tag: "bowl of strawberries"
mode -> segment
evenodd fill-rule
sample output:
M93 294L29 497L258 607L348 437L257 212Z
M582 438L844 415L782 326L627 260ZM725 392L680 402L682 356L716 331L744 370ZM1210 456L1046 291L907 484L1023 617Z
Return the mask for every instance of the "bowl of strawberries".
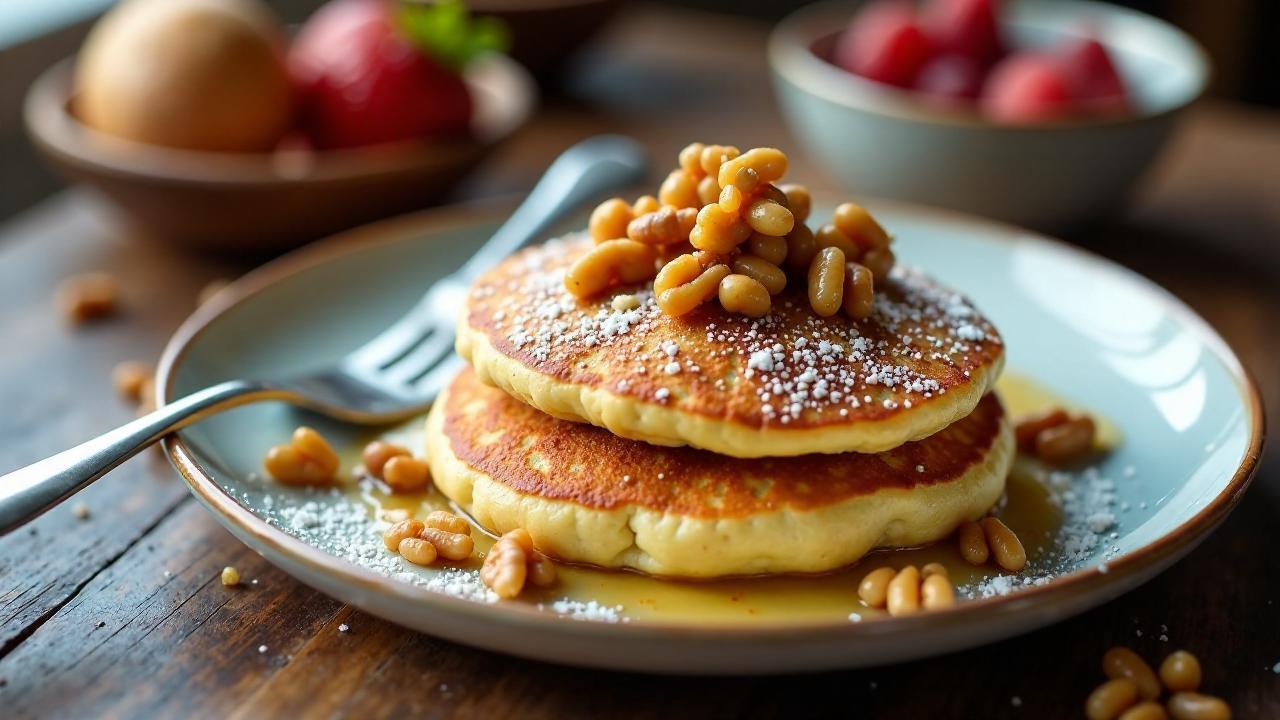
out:
M816 4L787 17L771 34L769 50L774 87L788 122L801 145L850 191L958 209L1043 230L1064 231L1080 227L1114 210L1167 140L1177 115L1202 94L1210 72L1205 55L1193 40L1169 24L1132 10L1085 0L873 0Z
M338 230L439 201L495 147L528 120L536 101L536 87L526 71L501 53L505 29L485 19L471 17L457 0L428 5L390 0L330 0L293 32L279 24L261 0L131 0L118 5L93 28L77 56L51 67L30 87L24 109L28 131L38 149L63 175L92 187L111 202L136 234L200 248L257 254L277 252Z

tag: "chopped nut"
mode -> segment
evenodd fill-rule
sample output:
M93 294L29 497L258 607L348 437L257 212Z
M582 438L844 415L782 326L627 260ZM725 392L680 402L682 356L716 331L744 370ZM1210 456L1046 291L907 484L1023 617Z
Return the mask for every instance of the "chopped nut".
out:
M225 566L221 573L221 582L224 586L229 587L239 586L241 579L240 574L236 568L232 566Z
M115 388L122 398L135 405L141 404L143 400L143 394L149 382L153 393L155 384L151 380L153 371L149 365L136 361L125 361L116 365L112 374L112 378Z
M117 280L111 274L95 272L76 275L65 279L58 287L56 293L58 304L67 319L75 325L111 316L118 310L119 288Z

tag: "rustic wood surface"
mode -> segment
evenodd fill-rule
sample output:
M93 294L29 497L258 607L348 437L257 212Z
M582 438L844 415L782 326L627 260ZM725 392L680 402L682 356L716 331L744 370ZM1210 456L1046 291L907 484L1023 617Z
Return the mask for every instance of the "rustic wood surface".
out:
M147 452L80 494L92 516L77 521L68 504L0 542L0 714L8 717L315 716L645 717L807 716L822 711L900 717L1079 717L1084 696L1100 680L1099 657L1111 644L1127 643L1151 659L1179 646L1196 651L1205 663L1205 688L1230 699L1240 718L1280 717L1280 557L1272 548L1280 509L1280 464L1265 462L1244 503L1200 549L1146 586L1079 618L1009 641L959 654L886 668L767 679L689 679L587 671L517 660L432 639L366 615L304 587L235 541L194 501L158 452ZM198 257L132 238L104 207L82 192L62 193L0 228L0 470L33 461L131 417L110 387L109 371L120 359L154 359L207 280L244 272L249 263ZM1196 110L1124 216L1077 240L1151 277L1190 303L1226 337L1258 379L1273 417L1280 408L1280 334L1280 118L1230 106L1206 105ZM458 192L469 198L525 188L558 150L582 136L605 130L631 133L668 157L690 138L790 145L769 92L762 51L765 27L743 22L641 7L617 21L562 98L550 100L537 120ZM104 324L74 331L61 322L50 299L59 278L89 269L114 272L125 282L128 313ZM217 581L223 565L235 565L252 584L230 591ZM796 174L820 178L803 160Z

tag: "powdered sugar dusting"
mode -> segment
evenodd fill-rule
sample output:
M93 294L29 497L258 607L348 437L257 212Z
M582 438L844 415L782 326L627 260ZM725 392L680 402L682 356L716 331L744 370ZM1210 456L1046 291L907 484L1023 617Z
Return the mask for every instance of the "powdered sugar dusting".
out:
M1126 507L1119 502L1115 481L1103 475L1097 467L1091 466L1077 472L1037 469L1033 475L1048 491L1050 500L1062 511L1062 523L1052 538L1047 538L1047 550L1028 563L1027 567L1016 575L999 575L956 589L966 597L989 597L1008 594L1021 587L1043 585L1059 575L1078 570L1097 559L1099 571L1106 573L1107 561L1119 554L1119 547L1108 542L1117 538L1117 513ZM1024 538L1024 543L1033 542L1031 538Z
M337 488L323 489L287 489L264 485L263 489L243 490L240 494L250 505L262 509L258 512L266 522L315 547L363 568L430 591L472 602L487 604L498 603L499 597L482 582L478 570L472 568L444 567L424 568L412 565L385 548L381 535L390 523L375 518L369 506L350 491ZM565 598L545 608L549 613L570 619L614 623L628 621L621 605L604 606L593 600L576 600Z
M916 407L946 392L946 387L968 383L975 372L991 364L1003 350L999 335L963 296L937 285L916 269L896 267L885 290L876 292L871 318L858 324L840 315L827 319L814 315L800 289L788 289L775 298L771 314L755 320L706 305L693 320L663 316L648 285L626 287L593 302L580 303L563 288L566 268L591 245L583 237L572 235L526 251L478 281L470 301L471 325L485 330L496 347L543 372L579 382L603 382L613 392L664 403L681 386L679 397L715 398L740 420L789 424L855 416L881 417L885 412ZM593 357L608 347L611 379L595 378ZM668 389L658 398L658 386Z

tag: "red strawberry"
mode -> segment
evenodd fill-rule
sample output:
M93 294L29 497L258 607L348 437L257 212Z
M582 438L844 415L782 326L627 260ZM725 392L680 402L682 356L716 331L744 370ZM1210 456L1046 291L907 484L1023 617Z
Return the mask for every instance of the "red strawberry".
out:
M928 40L916 22L914 10L909 3L898 0L878 0L869 4L856 14L849 27L838 39L833 59L836 64L849 71L875 81L908 88L932 54Z
M300 98L302 122L315 144L322 148L352 147L412 139L466 133L471 113L470 91L456 71L441 64L400 33L393 14L395 5L381 0L332 0L313 15L301 29L288 55L289 67Z
M940 52L962 55L971 59L983 67L988 67L1000 59L1005 51L998 24L995 0L930 0L922 10L922 23L931 41Z
M1113 63L1107 49L1094 37L1066 42L1055 53L1069 79L1078 104L1087 112L1102 114L1124 113L1131 109L1124 81Z
M932 60L922 68L913 86L916 91L929 98L946 101L971 100L978 98L982 87L984 76L982 68L971 58L961 55L941 55Z
M1015 124L1045 122L1063 119L1070 116L1075 109L1071 83L1057 57L1028 51L1009 56L994 67L983 89L982 110L993 121Z

